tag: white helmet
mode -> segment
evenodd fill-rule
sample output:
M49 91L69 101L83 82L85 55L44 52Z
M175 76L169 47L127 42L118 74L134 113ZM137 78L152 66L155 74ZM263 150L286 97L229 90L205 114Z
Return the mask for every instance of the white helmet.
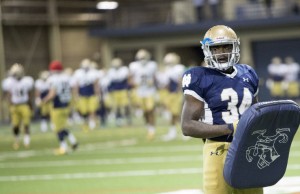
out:
M24 75L24 69L22 65L17 63L15 63L15 65L14 63L10 69L9 74L14 77L18 79L22 78Z
M223 71L228 69L239 61L240 55L240 51L239 47L240 43L239 39L236 34L230 27L222 25L218 25L209 29L206 33L203 40L201 42L205 58L205 61L209 67L218 69L222 71ZM230 53L212 54L210 47L213 46L217 46L219 45L232 45L232 50ZM220 62L218 61L218 57L223 56L227 55L228 62Z
M135 59L140 61L141 60L149 61L151 57L150 53L148 53L150 52L144 49L140 49L136 54Z
M114 58L113 60L112 58L111 65L112 67L117 68L121 67L123 64L123 63L122 59L118 58Z
M178 55L175 53L170 53L166 54L163 60L166 65L175 65L180 63L180 59L179 55Z
M80 67L84 69L86 69L90 68L91 60L87 58L86 58L82 60L80 64Z

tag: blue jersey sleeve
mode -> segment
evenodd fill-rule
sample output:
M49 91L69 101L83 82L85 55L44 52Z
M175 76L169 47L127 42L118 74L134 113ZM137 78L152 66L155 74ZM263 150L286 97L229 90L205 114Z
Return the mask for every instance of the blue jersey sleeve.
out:
M258 90L259 80L258 76L254 69L250 66L248 65L243 66L246 68L247 68L248 71L251 76L250 76L252 80L251 85L252 83L252 87L256 90L255 91L254 97L255 96L258 94Z
M210 86L212 82L209 78L205 76L205 72L203 67L195 67L186 71L183 76L182 81L182 89L184 94L190 95L201 101L205 101L204 100L206 93L205 94L206 89Z

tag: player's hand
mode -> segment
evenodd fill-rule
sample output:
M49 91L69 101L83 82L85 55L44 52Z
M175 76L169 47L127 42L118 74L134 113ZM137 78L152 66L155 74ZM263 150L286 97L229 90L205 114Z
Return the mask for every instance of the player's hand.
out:
M236 130L239 120L236 121L230 124L228 124L228 128L232 131L232 134L234 137Z

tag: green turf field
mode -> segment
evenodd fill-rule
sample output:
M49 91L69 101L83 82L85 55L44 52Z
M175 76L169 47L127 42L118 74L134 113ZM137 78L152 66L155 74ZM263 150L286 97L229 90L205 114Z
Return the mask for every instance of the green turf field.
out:
M17 151L12 150L12 137L11 132L8 126L1 126L0 135L0 194L117 194L121 193L136 194L165 193L186 190L200 190L202 186L202 141L197 139L182 140L180 136L177 140L169 142L162 142L158 137L167 132L167 126L161 121L157 129L158 135L153 141L147 141L145 137L146 131L141 123L136 123L135 127L131 127L99 129L86 133L82 132L78 127L74 126L73 131L80 143L80 147L77 151L64 156L55 156L52 150L58 146L55 134L50 131L45 133L41 133L38 128L38 124L33 124L32 129L32 135L31 148L26 150L23 146ZM299 150L300 146L300 133L299 130L295 137L290 156L288 168L285 177L294 176L300 176L300 154ZM184 191L181 193L196 193Z

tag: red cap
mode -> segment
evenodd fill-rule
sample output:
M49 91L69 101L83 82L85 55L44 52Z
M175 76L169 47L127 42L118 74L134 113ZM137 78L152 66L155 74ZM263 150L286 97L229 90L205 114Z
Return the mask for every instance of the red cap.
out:
M63 70L63 67L60 61L52 61L49 66L49 70L52 71L59 71Z

